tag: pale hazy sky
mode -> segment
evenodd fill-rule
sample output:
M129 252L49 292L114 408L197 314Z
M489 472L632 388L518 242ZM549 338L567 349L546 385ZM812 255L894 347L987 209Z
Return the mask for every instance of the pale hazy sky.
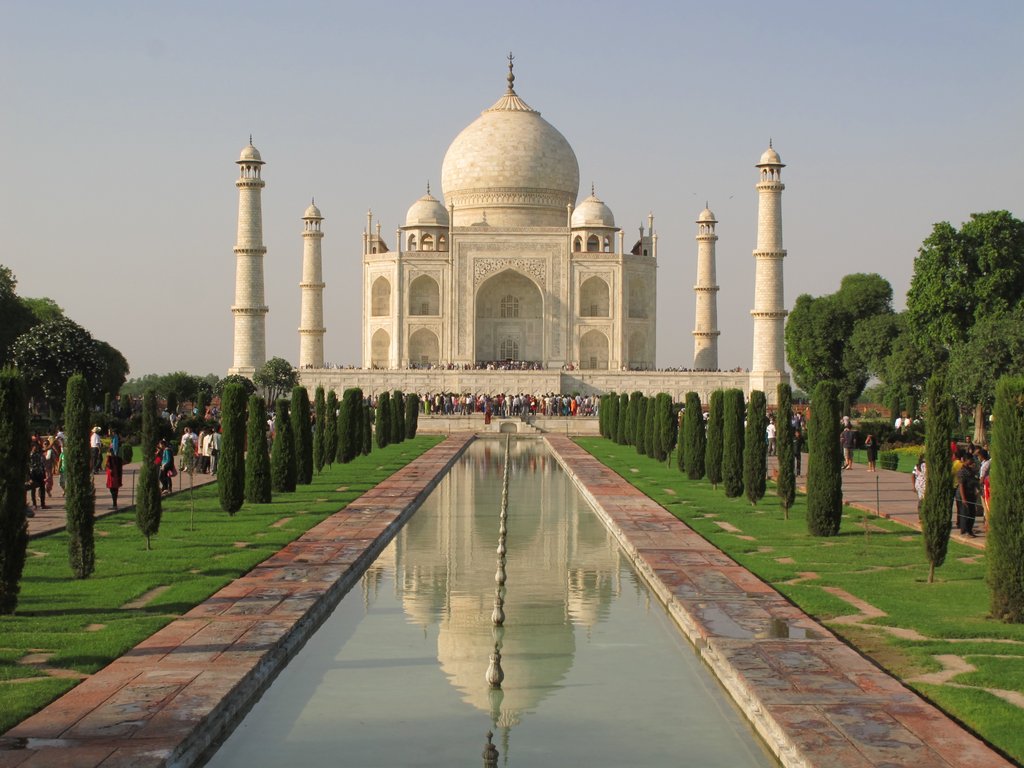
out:
M237 156L251 134L265 161L263 195L268 352L297 363L302 214L313 195L324 214L325 358L342 364L360 361L361 235L368 207L381 219L387 243L429 181L438 193L442 158L451 140L504 92L508 50L516 54L516 92L566 136L580 161L582 200L592 181L632 243L640 223L653 210L659 239L657 362L662 367L691 365L696 246L694 220L707 199L717 218L721 367L750 365L757 161L771 137L784 162L785 304L801 293L831 293L849 271L876 271L891 281L901 309L917 248L938 220L960 224L973 212L1004 208L1022 217L1021 181L1024 176L1024 4L1018 0L843 2L544 2L60 2L4 0L0 4L0 262L14 269L23 296L51 296L77 321L127 355L133 375L178 370L222 375L231 364Z

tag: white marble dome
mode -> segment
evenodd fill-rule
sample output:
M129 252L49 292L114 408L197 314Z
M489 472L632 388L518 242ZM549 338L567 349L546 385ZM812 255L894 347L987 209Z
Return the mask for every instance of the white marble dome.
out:
M306 210L303 216L304 219L321 219L323 218L319 209L315 204L311 202L310 206Z
M440 226L447 227L449 223L449 215L443 204L428 192L416 201L408 210L404 226L410 227L421 226Z
M263 163L260 154L251 142L242 149L238 162L243 163L250 163L254 162L259 163Z
M758 165L782 165L781 158L771 145L770 145L768 149L763 152Z
M698 216L697 223L717 223L717 220L714 214L709 207L704 208Z
M570 225L574 228L599 227L615 227L614 217L610 208L593 193L582 201L573 212Z
M511 85L505 95L459 134L448 148L442 167L442 186L445 199L455 207L455 226L465 226L477 223L485 218L491 226L566 226L567 205L575 203L579 185L579 165L573 149L563 135L517 96Z

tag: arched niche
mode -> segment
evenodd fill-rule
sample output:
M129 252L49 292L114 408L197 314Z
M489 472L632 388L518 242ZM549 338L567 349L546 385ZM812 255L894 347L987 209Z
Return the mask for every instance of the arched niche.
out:
M582 369L599 370L607 370L609 366L609 343L606 335L600 331L595 329L587 332L580 338L580 352L579 361Z
M440 314L439 285L433 277L426 275L420 275L413 280L409 289L409 316L436 316Z
M593 276L583 281L580 287L579 300L579 316L584 317L609 317L610 310L609 287L603 278Z
M390 315L391 293L391 287L390 283L386 277L381 276L376 279L373 284L371 290L371 316L377 317Z
M649 287L644 279L637 277L632 277L629 279L628 302L628 317L635 319L645 319L649 317L650 301L651 297Z
M390 368L390 336L386 330L382 329L378 329L372 336L371 345L371 365L375 368Z
M543 360L543 322L544 300L540 289L531 279L513 270L504 270L483 282L477 292L475 302L476 310L475 345L477 362L484 362L505 359L511 356L501 354L510 350L518 351L518 360L531 361Z
M650 367L650 362L648 359L648 336L647 332L641 329L636 329L629 333L627 354L629 367L635 369L644 369Z
M439 362L439 343L437 335L431 330L421 328L412 333L409 339L409 359L412 364L420 365L435 364Z

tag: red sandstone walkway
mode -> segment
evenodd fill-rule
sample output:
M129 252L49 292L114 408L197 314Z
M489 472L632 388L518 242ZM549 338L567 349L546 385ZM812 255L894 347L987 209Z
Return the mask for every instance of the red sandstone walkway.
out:
M880 469L875 472L868 472L866 464L855 464L853 468L842 472L844 501L848 505L874 513L916 530L920 530L917 495L912 483L912 476L907 473ZM979 519L975 526L976 539L960 535L954 523L952 538L962 544L981 549L985 548L985 524ZM796 479L800 491L806 492L806 474L808 455L804 454L804 474ZM773 471L777 466L775 457L768 457L769 471Z
M34 509L35 516L28 520L30 539L65 529L66 523L65 499L59 486L55 482L53 495L47 497L47 509ZM123 476L123 486L119 493L119 509L122 511L134 508L134 494L140 463L136 462L125 466ZM106 484L106 473L97 473L92 475L95 489L95 517L100 518L114 513L110 496ZM179 473L174 480L174 493L189 490L190 476L186 473ZM196 473L191 478L195 488L214 482L216 475Z
M826 766L830 768L898 766L959 768L1012 765L989 747L896 680L870 663L744 568L734 562L660 506L564 436L546 436L547 441L584 494L605 518L621 545L701 655L785 766Z
M319 625L425 497L473 436L465 433L445 440L179 619L169 625L0 738L0 768L115 767L177 766L194 764Z

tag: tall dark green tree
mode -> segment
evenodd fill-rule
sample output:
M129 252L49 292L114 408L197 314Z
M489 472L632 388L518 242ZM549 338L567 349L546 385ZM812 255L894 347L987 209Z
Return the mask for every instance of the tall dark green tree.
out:
M2 368L0 372L0 614L13 614L17 606L21 578L27 554L28 531L26 515L24 484L28 471L29 436L28 397L22 376L14 368ZM0 277L6 268L0 267Z
M231 516L240 509L245 499L245 486L246 412L247 404L245 388L238 383L230 383L223 388L221 399L221 425L222 431L217 479L220 508Z
M683 431L683 437L680 443L682 447L680 452L684 463L679 468L685 471L689 479L698 480L705 476L706 449L707 439L702 407L699 396L696 392L687 392L685 404Z
M1024 377L1005 377L996 384L995 425L992 444L994 460L991 471L991 510L986 551L992 616L1005 622L1024 623Z
M76 579L84 579L93 573L95 566L94 516L95 507L94 487L90 469L89 446L90 425L89 390L85 377L79 373L68 378L64 414L65 438L65 503L67 522L69 563Z
M375 430L376 434L376 443L378 448L385 448L389 443L391 432L391 416L390 393L384 390L378 397L376 412Z
M282 398L278 400L275 406L275 434L271 454L271 475L273 492L294 492L296 488L297 476L296 449L292 421L290 415L289 401Z
M294 435L296 464L296 483L304 485L312 484L313 470L313 437L308 390L302 386L297 386L292 389L291 406L292 430Z
M743 462L744 474L744 486L748 500L754 505L766 494L767 452L766 433L767 425L766 400L764 392L757 390L752 390L748 401L745 433Z
M262 397L252 393L248 400L247 447L245 458L245 500L250 503L269 503L272 498L272 480L267 437L266 404Z
M722 476L726 497L740 497L744 492L743 469L744 427L744 400L742 390L736 389L725 390L723 404L722 447Z
M338 461L342 463L349 463L363 451L363 397L362 390L358 388L349 388L343 392L338 425Z
M420 402L419 395L415 393L406 394L405 421L405 438L410 439L415 438L418 427L418 418L420 406Z
M314 413L315 421L313 435L313 468L318 475L321 471L326 462L324 449L326 430L326 407L325 392L323 386L317 386L315 391L314 404Z
M629 445L636 446L636 433L638 426L638 413L642 397L642 393L638 391L630 393L625 425L625 444Z
M326 464L331 465L335 462L338 448L338 413L339 405L335 391L333 387L326 397L326 420L324 436L324 456Z
M390 443L395 444L401 443L404 439L404 393L400 390L395 390L391 397L391 432Z
M821 381L814 391L811 406L811 418L808 425L809 439L809 449L807 475L807 519L809 532L815 536L833 536L839 533L842 510L842 488L840 434L840 406L837 386L830 381Z
M657 436L655 452L658 460L665 461L675 446L676 438L676 421L672 398L668 393L660 393L655 397L656 431Z
M373 410L369 404L363 403L360 408L362 415L360 422L360 427L362 431L361 450L362 455L371 455L373 444Z
M783 509L785 519L789 518L789 511L795 501L795 474L792 417L792 389L788 383L780 383L777 387L776 439L777 449L778 474L776 484L776 491Z
M925 456L926 486L925 495L920 504L919 514L926 554L929 562L929 583L933 583L935 570L944 563L951 534L952 523L950 511L952 507L954 494L954 482L949 442L957 423L957 413L945 386L945 377L937 373L929 381L927 390L928 404L928 417L926 421L926 452ZM988 547L991 553L991 540Z
M639 393L635 404L631 402L631 407L635 410L634 421L634 440L633 444L637 454L646 455L647 401L647 397Z
M629 395L623 392L618 399L618 404L616 410L616 417L614 439L617 444L624 445L627 441L627 423L629 403Z
M650 458L657 458L657 447L658 439L656 409L656 397L648 397L645 412L646 417L645 432L645 453Z
M143 396L141 420L140 441L141 466L136 489L136 524L146 541L147 550L151 548L151 537L158 533L162 514L162 503L159 478L159 466L154 463L158 438L158 420L156 394L153 389L147 389Z
M723 442L724 390L715 390L710 394L708 417L706 428L706 438L707 436L705 466L707 478L716 489L723 478Z

